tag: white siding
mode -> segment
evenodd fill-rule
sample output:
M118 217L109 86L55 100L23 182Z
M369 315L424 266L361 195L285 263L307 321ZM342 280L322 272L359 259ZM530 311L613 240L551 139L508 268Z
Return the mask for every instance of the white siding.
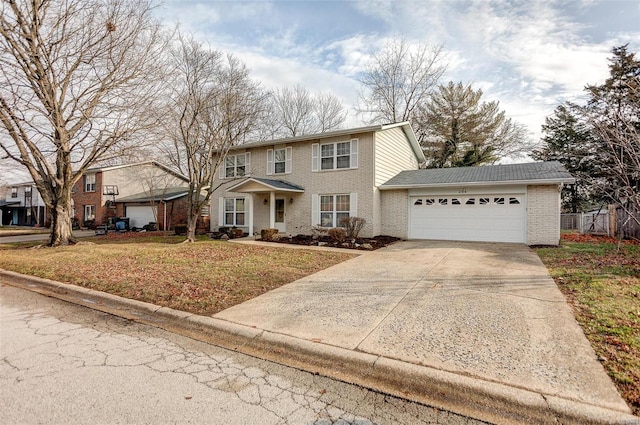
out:
M418 169L419 165L415 154L403 130L399 127L395 127L384 131L377 132L375 136L375 159L374 163L375 169L375 185L376 187L384 183L396 175L401 171Z

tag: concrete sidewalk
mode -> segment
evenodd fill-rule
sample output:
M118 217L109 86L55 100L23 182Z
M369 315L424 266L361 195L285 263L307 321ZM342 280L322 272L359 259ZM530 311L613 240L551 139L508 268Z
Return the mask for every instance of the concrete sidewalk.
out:
M248 354L364 386L492 423L640 423L640 418L632 416L600 364L559 291L536 254L524 245L418 241L398 243L384 249L365 254L280 288L211 317L198 316L60 283L0 271L2 281L183 334Z

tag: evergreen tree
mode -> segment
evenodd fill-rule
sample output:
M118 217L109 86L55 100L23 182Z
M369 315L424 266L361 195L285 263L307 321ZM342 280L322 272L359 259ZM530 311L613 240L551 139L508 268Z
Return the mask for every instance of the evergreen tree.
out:
M536 160L548 161L553 160L561 162L565 167L576 179L576 183L563 188L562 196L563 202L563 210L575 213L581 211L588 206L591 196L589 181L594 171L592 159L590 152L593 144L593 139L588 127L581 120L576 106L566 102L555 109L553 116L546 118L545 123L542 127L543 136L541 149L532 150L531 157Z
M437 91L421 109L418 119L418 130L427 161L427 167L434 168L472 166L495 163L504 156L517 155L527 148L527 133L523 126L506 117L505 112L500 110L498 101L486 102L481 101L483 90L475 90L469 85L450 82L446 85L440 85Z

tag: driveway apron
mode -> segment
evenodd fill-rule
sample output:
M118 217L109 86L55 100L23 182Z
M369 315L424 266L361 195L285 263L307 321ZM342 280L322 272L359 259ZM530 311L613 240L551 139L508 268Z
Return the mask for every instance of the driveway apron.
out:
M471 377L626 412L627 407L599 362L561 294L537 255L525 245L432 241L406 241L357 257L287 285L215 315L219 319L303 339L431 367Z

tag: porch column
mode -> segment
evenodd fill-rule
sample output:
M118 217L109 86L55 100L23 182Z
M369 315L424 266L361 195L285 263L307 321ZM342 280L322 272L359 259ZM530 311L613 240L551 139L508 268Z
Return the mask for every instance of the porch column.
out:
M271 190L270 195L269 216L270 217L269 226L271 228L275 228L275 192Z
M252 237L254 233L254 223L253 219L254 213L253 202L254 196L253 194L249 194L247 198L249 215L248 220L248 232L250 237Z

